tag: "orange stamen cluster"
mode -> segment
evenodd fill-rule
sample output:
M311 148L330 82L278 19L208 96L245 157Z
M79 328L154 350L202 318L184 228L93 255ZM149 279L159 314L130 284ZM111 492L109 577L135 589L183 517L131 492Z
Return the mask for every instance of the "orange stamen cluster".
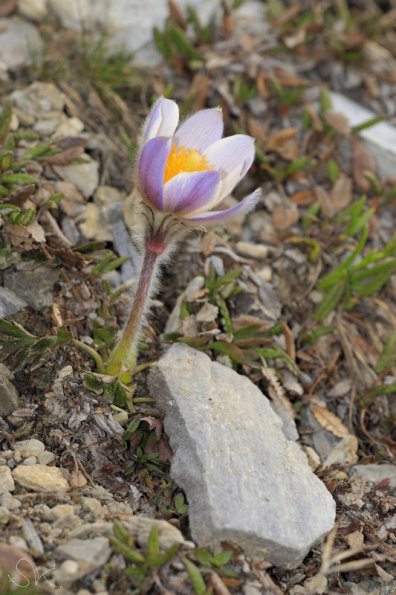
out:
M193 149L189 149L185 147L178 147L172 146L167 161L164 174L164 184L179 173L188 172L196 172L200 171L211 170L212 166L208 162L204 156L198 151Z

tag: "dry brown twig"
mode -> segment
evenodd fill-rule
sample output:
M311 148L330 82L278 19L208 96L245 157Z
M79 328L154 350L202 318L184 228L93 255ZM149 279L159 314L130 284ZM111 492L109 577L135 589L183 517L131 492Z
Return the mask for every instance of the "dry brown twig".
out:
M342 551L333 550L338 528L337 524L328 535L326 540L323 545L322 552L322 562L319 572L313 577L305 582L305 586L307 595L322 594L326 592L327 588L327 576L334 573L347 572L358 570L374 564L374 560L370 558L362 558L357 560L353 560L341 563L342 561L352 557L360 553L364 550L364 546L360 545L350 547L346 550Z

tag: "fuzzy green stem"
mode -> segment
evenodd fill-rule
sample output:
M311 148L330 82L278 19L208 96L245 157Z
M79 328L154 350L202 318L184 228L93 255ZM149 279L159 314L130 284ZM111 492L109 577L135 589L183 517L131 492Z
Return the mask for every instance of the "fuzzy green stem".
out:
M136 345L141 324L150 299L151 291L158 263L159 256L158 252L152 251L146 249L139 280L134 300L130 314L122 334L121 338L111 353L106 368L106 373L115 376L119 376L126 372L132 371L136 365L137 354Z
M96 364L97 370L100 374L104 372L104 363L99 353L92 348L86 344L82 342L77 339L72 338L71 343L72 345L89 354L94 360Z

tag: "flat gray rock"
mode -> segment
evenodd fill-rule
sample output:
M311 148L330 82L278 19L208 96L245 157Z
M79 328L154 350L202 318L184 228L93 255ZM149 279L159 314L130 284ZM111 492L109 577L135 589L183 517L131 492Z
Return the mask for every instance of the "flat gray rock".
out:
M15 293L19 299L26 303L30 307L38 311L45 307L50 307L53 302L53 288L59 277L59 272L52 268L42 265L35 265L31 263L24 263L16 270L6 274L4 283L6 288L10 291Z
M396 488L396 465L390 464L369 464L365 465L355 465L351 470L351 475L356 475L366 482L377 484L383 482L383 481L388 482L391 489Z
M5 318L19 311L27 306L26 302L18 297L14 292L4 287L0 287L0 318Z
M138 62L157 63L161 57L153 51L152 32L154 27L162 28L168 15L167 1L148 0L90 0L50 0L49 5L59 18L63 26L75 30L96 30L105 27L109 34L107 48L111 54L121 49L135 54L135 58ZM209 15L215 11L216 6L213 0L179 0L178 4L183 8L190 4L197 9L200 17L204 23L208 21Z
M208 356L182 344L174 344L149 375L150 394L157 399L165 414L165 428L174 452L171 469L172 478L185 490L188 499L191 531L195 541L202 546L215 545L225 540L236 542L252 555L269 560L276 565L286 568L296 567L315 543L326 535L333 527L335 516L335 503L324 485L311 471L305 455L295 442L287 440L282 431L282 422L272 409L268 400L249 379L216 362L212 362Z
M12 374L4 365L0 364L0 417L4 417L9 415L18 408L19 404L19 396L17 391L15 387L11 382Z
M3 68L12 70L31 63L33 60L38 61L41 57L43 47L43 43L37 30L33 25L22 20L17 17L9 18L0 19L0 70Z

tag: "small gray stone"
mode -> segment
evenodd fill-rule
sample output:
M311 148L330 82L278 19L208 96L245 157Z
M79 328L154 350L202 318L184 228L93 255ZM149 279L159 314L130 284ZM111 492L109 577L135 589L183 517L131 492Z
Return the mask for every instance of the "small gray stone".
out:
M36 60L41 57L43 46L40 36L36 28L31 24L24 21L17 17L0 19L0 67L3 65L7 69L12 70L31 63L33 58Z
M19 404L19 397L18 393L16 389L10 380L7 374L5 374L3 370L7 370L4 366L0 366L0 416L5 417L9 415L18 408Z
M351 470L351 475L357 475L364 481L377 484L385 480L389 480L389 488L396 488L396 465L388 464L368 464L366 465L355 465Z
M23 460L23 464L26 465L33 465L37 463L38 462L36 457L34 456L30 456Z
M58 90L56 86L52 83L35 82L23 89L14 91L11 95L12 102L18 110L31 117L40 119L43 115L49 112L61 112L65 104L65 95Z
M88 540L76 539L72 539L63 544L59 545L55 551L56 555L60 558L74 560L78 562L83 562L95 566L101 566L106 563L111 553L108 538L99 536Z
M94 160L87 154L83 154L81 158L84 162L61 166L54 166L53 169L63 181L74 184L78 190L82 193L85 198L88 198L92 196L98 185L99 181L98 162Z
M14 480L10 469L8 466L2 465L0 468L0 494L13 491L15 488Z
M59 271L45 266L33 266L29 262L27 265L15 271L6 274L4 283L7 288L13 291L32 308L38 311L45 307L50 307L53 303L53 290L54 284L59 280Z
M6 508L11 511L12 510L19 508L21 505L21 501L16 498L12 496L9 492L4 492L0 497L0 505L5 507Z
M289 568L297 566L312 546L333 527L335 516L335 503L324 485L311 471L305 455L296 443L286 440L282 431L282 422L271 408L268 400L248 378L239 375L234 371L210 360L208 356L179 343L172 346L149 376L150 393L157 398L165 413L165 428L174 453L171 469L172 478L185 490L189 504L190 525L193 537L201 546L215 545L224 540L233 540L254 556L264 557L279 566Z
M46 446L42 442L34 438L30 439L21 441L17 441L14 446L14 450L20 452L22 457L26 457L37 456L44 452Z
M3 506L0 506L0 526L8 524L8 522L10 518L10 513L8 509Z
M27 306L26 302L18 297L15 293L4 287L0 287L0 318L5 318L21 310Z
M44 549L42 541L38 533L30 519L24 518L22 525L22 530L23 536L29 546L29 549L33 556L40 556L44 553Z
M40 463L42 465L47 465L55 460L55 455L52 453L48 451L45 451L39 455L38 458L38 463Z
M236 243L236 248L239 254L251 258L255 258L260 259L268 257L268 247L264 245L245 241L240 241Z

